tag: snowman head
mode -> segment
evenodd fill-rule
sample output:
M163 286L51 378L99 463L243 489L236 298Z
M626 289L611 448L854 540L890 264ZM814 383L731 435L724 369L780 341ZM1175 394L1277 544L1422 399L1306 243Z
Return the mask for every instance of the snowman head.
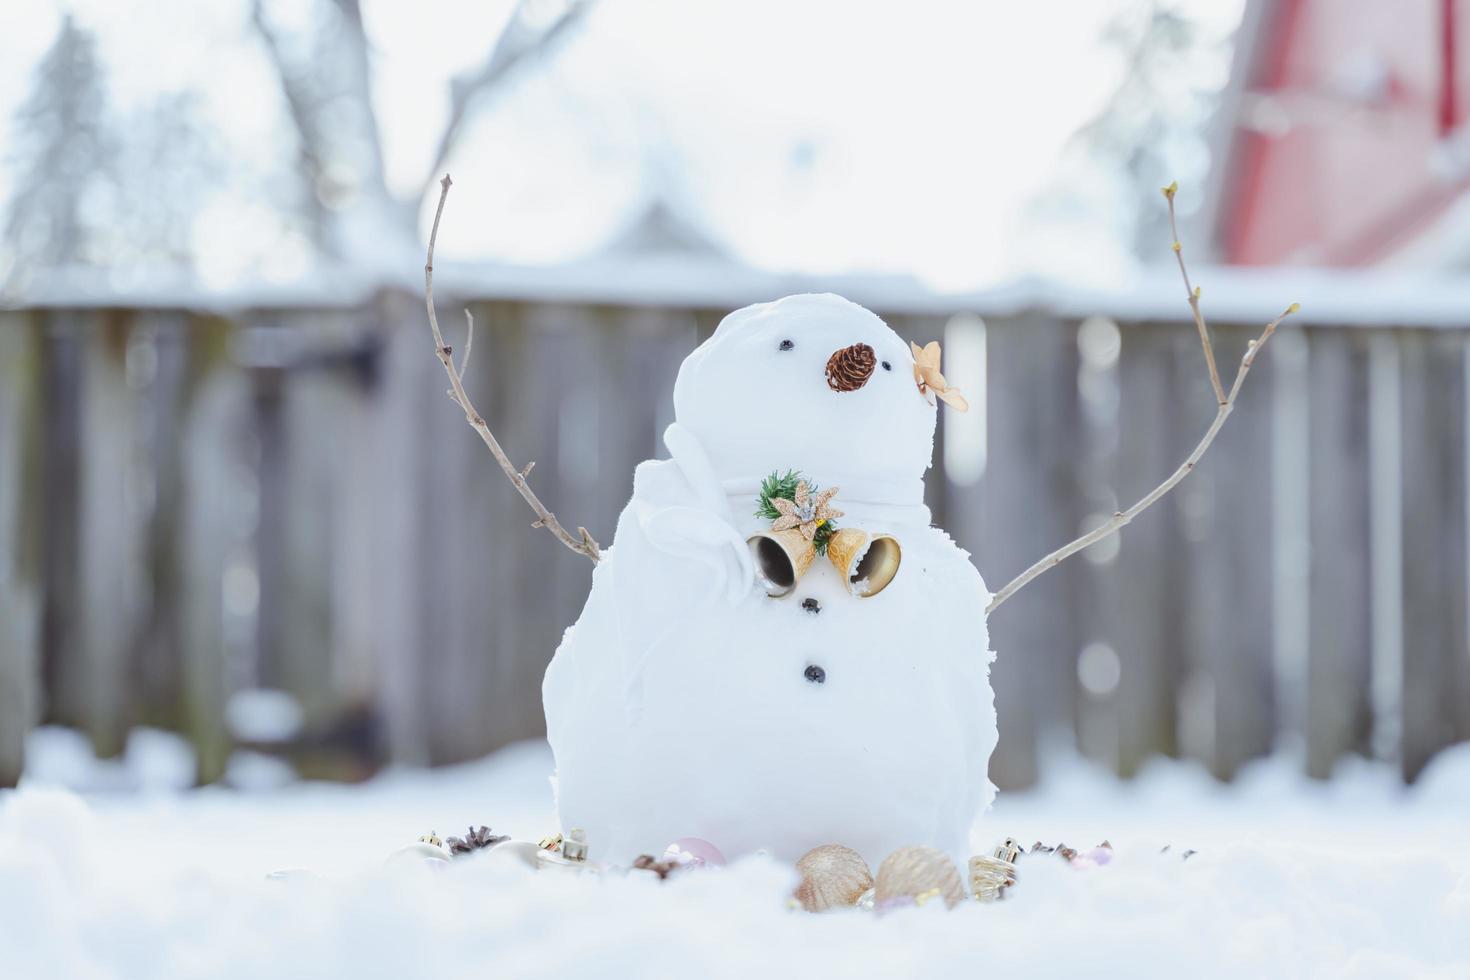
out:
M922 496L922 477L931 460L937 410L919 390L914 377L914 359L907 345L875 313L833 294L802 294L737 310L724 318L714 333L683 361L674 389L676 419L699 439L718 475L725 480L757 479L776 470L799 469L824 485L884 487L884 494L916 500Z

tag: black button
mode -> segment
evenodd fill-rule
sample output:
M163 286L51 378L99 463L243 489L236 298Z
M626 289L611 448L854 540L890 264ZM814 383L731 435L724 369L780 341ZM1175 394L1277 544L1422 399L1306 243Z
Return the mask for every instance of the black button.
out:
M815 665L808 665L805 670L804 676L807 681L818 684L824 683L826 675L825 671L822 667Z

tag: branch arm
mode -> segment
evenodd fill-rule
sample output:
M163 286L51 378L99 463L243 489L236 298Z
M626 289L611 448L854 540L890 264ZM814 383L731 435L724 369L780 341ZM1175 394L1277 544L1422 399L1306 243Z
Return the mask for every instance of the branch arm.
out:
M430 235L425 266L426 307L438 357L451 382L450 395L464 412L468 423L474 428L512 484L538 516L533 526L547 528L569 549L585 556L595 563L600 560L600 547L585 528L579 526L576 538L566 530L530 487L525 476L530 470L529 466L520 472L513 465L481 415L474 407L463 386L461 373L454 364L452 349L445 342L437 320L433 296L433 256L439 226L448 192L453 182L446 173L440 182L441 191Z
M1236 399L1256 355L1286 317L1298 310L1297 303L1293 305L1267 325L1260 336L1250 342L1230 389L1203 437L1186 459L1169 477L1128 509L1117 513L1101 525L1036 562L995 594L986 609L987 616L1029 582L1066 559L1128 525L1137 516L1169 492L1194 470L1233 410Z
M1212 388L1218 403L1225 404L1226 397L1217 368L1214 352L1200 303L1201 291L1191 283L1182 253L1182 243L1178 235L1175 208L1175 196L1177 192L1177 182L1173 182L1162 190L1167 202L1172 246L1186 290L1188 303L1203 347Z

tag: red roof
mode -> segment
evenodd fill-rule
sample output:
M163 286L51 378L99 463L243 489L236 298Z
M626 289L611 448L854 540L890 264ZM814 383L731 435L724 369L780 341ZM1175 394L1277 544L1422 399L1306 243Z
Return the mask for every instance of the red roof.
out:
M1297 264L1348 266L1372 264L1413 239L1464 190L1470 169L1470 132L1461 131L1470 105L1470 62L1460 41L1470 14L1470 0L1277 0L1260 6L1240 42L1248 47L1237 60L1238 83L1222 193L1217 240L1223 260L1246 265Z

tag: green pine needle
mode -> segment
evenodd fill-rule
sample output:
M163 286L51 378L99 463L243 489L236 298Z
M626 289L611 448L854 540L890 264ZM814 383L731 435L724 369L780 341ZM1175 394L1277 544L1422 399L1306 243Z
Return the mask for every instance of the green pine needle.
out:
M756 516L774 521L781 516L780 512L771 502L773 498L781 498L794 501L798 484L802 481L803 477L798 471L788 470L784 475L775 471L763 480L759 494Z
M805 479L799 471L789 470L783 474L778 471L772 473L763 480L760 488L755 515L774 522L782 514L771 501L775 498L786 499L794 502L798 484ZM825 556L830 539L836 528L835 521L828 520L819 525L814 533L813 546L817 554ZM819 488L815 484L807 480L809 492L815 494Z

